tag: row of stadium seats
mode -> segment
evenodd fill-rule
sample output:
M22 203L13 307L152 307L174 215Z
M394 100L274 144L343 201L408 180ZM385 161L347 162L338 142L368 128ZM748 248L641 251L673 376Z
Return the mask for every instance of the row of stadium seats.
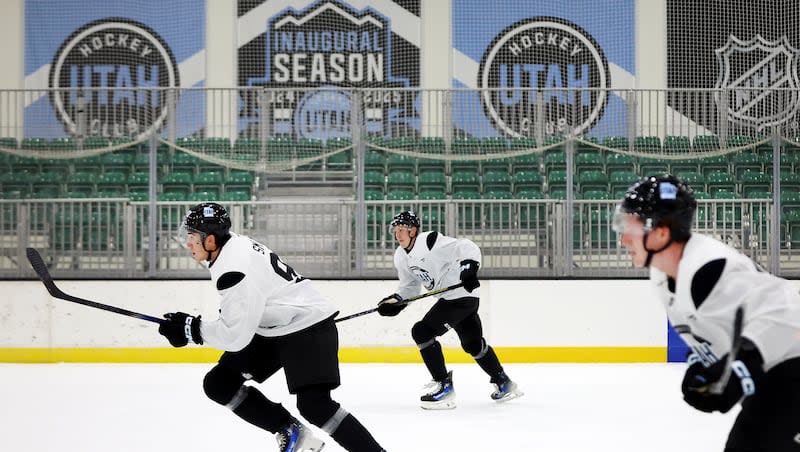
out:
M271 137L264 140L244 137L232 140L225 137L211 137L201 138L189 136L176 138L176 146L207 151L236 149L247 150L258 150L264 147L274 148L334 149L348 146L351 142L348 137L338 137L325 140L306 138L295 139L284 136ZM631 149L638 151L695 151L699 152L716 150L722 148L718 136L708 135L695 137L681 136L666 136L663 140L657 136L636 136L631 144L625 136L587 137L583 139L590 144L578 143L582 146L601 145L605 147L619 149ZM25 138L20 141L10 137L0 137L0 147L8 147L37 150L50 149L96 149L121 145L132 142L130 138L89 137L82 140L68 137L51 139L33 137ZM480 149L489 149L494 150L535 148L539 145L534 137L507 138L499 137L476 138L472 137L454 137L449 145L459 151L472 151ZM367 136L367 142L376 146L398 149L418 148L436 151L446 146L445 139L441 137L397 137ZM730 136L725 143L727 148L753 146L758 139L751 136ZM563 142L565 138L558 136L545 136L541 145L546 146Z
M482 174L476 171L462 170L453 171L451 177L437 171L426 171L416 175L410 171L394 170L387 175L375 170L365 171L364 178L365 189L379 198L394 192L409 192L416 194L435 192L460 197L459 193L470 192L482 193L492 191L516 193L534 191L546 193L566 192L567 170L554 170L545 175L535 170L524 170L511 174L505 171L488 171ZM770 173L764 173L751 170L739 174L717 171L704 175L696 171L686 171L677 173L698 192L717 198L727 197L729 192L736 197L758 198L772 191L773 178ZM574 175L575 191L578 196L597 191L620 195L633 183L639 179L639 175L633 171L618 170L610 173L598 170L586 170ZM783 191L800 192L800 174L785 172L779 177Z
M106 198L111 197L129 197L135 200L147 199L149 184L149 172L140 172L128 173L121 171L96 172L80 171L64 174L57 172L32 173L25 171L3 173L0 177L0 187L4 198L48 198L71 197L79 198L94 197ZM158 177L164 193L181 193L186 196L196 192L205 192L219 196L227 192L243 192L248 200L255 192L256 180L253 172L232 170L230 171L208 171L197 174L189 172L169 172Z

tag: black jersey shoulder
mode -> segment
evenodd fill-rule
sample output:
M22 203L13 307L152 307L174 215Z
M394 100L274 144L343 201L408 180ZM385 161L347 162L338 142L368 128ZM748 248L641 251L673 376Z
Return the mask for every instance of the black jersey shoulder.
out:
M725 258L719 258L708 262L701 267L695 274L691 283L691 296L696 308L699 308L707 298L721 277L726 263Z
M431 250L435 244L437 240L439 235L438 231L433 231L427 236L426 243L429 250Z
M240 272L227 272L220 276L218 280L216 285L218 290L224 290L233 287L244 279L245 274Z

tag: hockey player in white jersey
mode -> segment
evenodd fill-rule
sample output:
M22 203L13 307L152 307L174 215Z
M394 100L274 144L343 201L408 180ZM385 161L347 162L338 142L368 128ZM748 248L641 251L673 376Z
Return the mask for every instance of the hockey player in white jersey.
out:
M481 260L481 250L472 241L445 236L435 231L421 232L419 218L414 211L404 211L395 216L390 225L393 235L399 244L394 256L394 265L398 272L399 286L397 291L379 302L378 311L381 316L395 316L408 305L403 299L418 295L421 283L428 291L444 288L462 282L464 287L445 292L423 318L412 327L411 335L419 348L423 360L433 379L427 387L427 392L421 396L421 406L425 409L451 409L456 407L452 373L447 371L440 343L435 339L453 328L458 335L463 349L473 357L481 368L490 376L490 382L495 386L490 398L498 402L503 402L523 395L522 391L505 373L494 351L483 338L481 321L478 314L480 284L477 275Z
M684 400L696 409L706 412L727 412L741 401L741 410L727 439L725 451L800 451L800 295L795 284L765 272L747 257L716 239L691 231L696 203L692 189L676 176L645 177L628 190L615 215L614 227L636 267L649 267L651 281L675 329L692 350L682 385ZM729 357L734 341L735 313L740 306L744 310L740 345L734 356Z
M186 245L194 259L208 268L213 283L220 296L219 318L211 321L180 312L164 314L167 320L158 329L175 348L185 346L190 341L224 350L219 362L206 375L203 384L206 395L244 420L276 435L281 452L317 452L325 444L280 404L269 400L247 380L262 382L283 368L290 393L296 394L298 411L307 420L327 433L346 450L370 452L383 450L359 421L331 398L330 391L340 385L338 354L338 333L333 319L338 311L314 288L311 281L301 276L264 245L247 237L230 232L231 222L226 210L217 203L202 203L189 209L181 227Z

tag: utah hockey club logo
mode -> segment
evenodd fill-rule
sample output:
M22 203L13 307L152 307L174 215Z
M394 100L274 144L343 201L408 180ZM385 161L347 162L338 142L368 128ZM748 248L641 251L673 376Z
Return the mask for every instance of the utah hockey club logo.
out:
M51 103L68 133L79 136L128 136L138 139L158 129L167 117L166 92L158 88L174 88L179 86L178 66L170 49L159 35L142 23L122 18L108 18L86 24L73 33L60 47L51 66L49 81Z
M797 70L799 51L790 45L786 37L773 42L767 40L758 35L748 41L743 41L730 34L725 47L714 49L719 63L719 74L716 87L728 95L723 98L721 93L715 94L718 107L727 109L728 120L745 125L755 125L757 130L787 122L796 114L800 100L797 89L800 85Z
M266 69L264 79L254 78L248 81L249 85L265 85L269 87L327 87L331 88L350 87L403 87L409 85L406 79L392 76L391 43L391 24L389 20L372 9L355 10L345 4L332 0L323 0L301 11L290 8L267 21L266 40ZM292 122L295 131L304 137L323 139L349 136L352 102L350 94L340 90L316 90L305 92L288 91L282 100L268 100L274 104L274 119ZM383 123L388 117L393 103L401 103L401 95L397 92L390 91L383 93L368 93L364 99L365 115L368 127L371 122Z
M560 18L543 16L531 18L513 24L496 36L485 52L480 65L478 80L484 111L499 130L513 137L534 136L537 123L543 124L545 134L581 134L589 131L602 116L608 99L606 89L610 87L610 72L605 55L593 37L576 24Z

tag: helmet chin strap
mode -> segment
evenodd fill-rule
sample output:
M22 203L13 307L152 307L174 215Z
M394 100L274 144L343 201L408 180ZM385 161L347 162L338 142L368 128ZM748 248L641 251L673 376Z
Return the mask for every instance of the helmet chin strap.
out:
M643 267L649 268L654 255L658 253L663 251L672 244L673 241L671 233L669 239L667 243L662 247L656 250L652 250L648 249L646 244L648 236L649 236L649 232L644 232L643 239L642 243L643 247L647 252L647 257Z
M207 253L207 257L205 260L210 263L211 262L212 252L216 251L219 247L213 250L208 250L205 243L206 239L208 236L207 234L203 236L202 243L203 250Z
M409 235L411 238L410 242L408 247L403 249L408 253L412 250L416 240L417 236L416 233L412 238L410 235L410 229L409 231Z

